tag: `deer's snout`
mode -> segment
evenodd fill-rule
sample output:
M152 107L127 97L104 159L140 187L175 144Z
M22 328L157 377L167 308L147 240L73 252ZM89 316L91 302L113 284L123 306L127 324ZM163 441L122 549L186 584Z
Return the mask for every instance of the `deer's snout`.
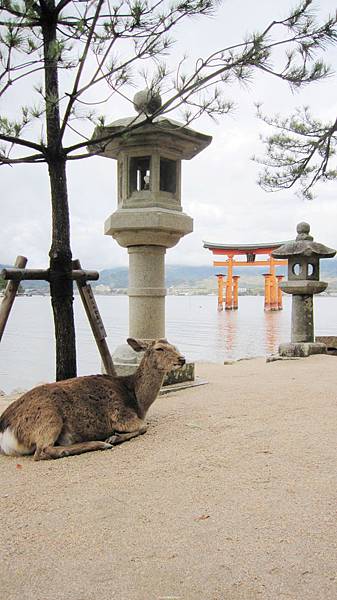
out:
M178 358L178 362L179 366L181 366L185 365L186 361L185 357L181 356Z

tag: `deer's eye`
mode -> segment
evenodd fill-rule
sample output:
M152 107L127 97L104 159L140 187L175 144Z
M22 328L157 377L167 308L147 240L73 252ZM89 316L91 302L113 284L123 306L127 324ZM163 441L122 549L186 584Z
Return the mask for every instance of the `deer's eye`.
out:
M162 352L165 350L162 348L158 348L155 350Z

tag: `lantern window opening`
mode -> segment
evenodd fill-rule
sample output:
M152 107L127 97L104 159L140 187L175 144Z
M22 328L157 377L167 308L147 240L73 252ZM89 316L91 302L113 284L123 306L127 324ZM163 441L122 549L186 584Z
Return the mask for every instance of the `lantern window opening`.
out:
M299 277L301 275L302 271L302 265L299 263L295 263L292 267L292 271L295 276Z
M142 156L140 157L130 157L129 166L129 191L131 195L134 192L138 192L150 189L151 183L151 156Z
M307 270L307 276L310 277L314 277L315 275L315 265L310 263L308 263Z
M172 194L176 194L177 182L177 162L173 160L161 157L160 158L160 191L168 192Z

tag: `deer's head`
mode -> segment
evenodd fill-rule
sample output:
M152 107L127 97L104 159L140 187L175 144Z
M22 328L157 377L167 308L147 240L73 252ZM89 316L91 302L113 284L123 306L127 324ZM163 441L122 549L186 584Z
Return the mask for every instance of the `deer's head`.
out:
M151 341L132 338L128 338L127 341L130 346L137 352L143 351L145 353L144 357L151 361L151 365L159 371L163 371L167 372L175 368L181 367L186 363L185 359L176 348L165 339L151 340Z

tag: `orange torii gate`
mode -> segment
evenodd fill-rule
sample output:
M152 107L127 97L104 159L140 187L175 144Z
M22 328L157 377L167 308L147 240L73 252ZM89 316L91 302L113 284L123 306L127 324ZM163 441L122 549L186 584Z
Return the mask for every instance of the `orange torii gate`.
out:
M218 282L218 310L223 310L223 290L225 286L225 306L226 310L234 310L238 308L238 290L239 276L233 274L233 267L238 266L262 266L267 265L269 268L269 272L263 274L265 280L264 291L265 299L264 310L282 310L282 292L279 285L284 276L276 274L276 266L287 265L287 260L278 260L273 258L271 253L285 242L264 244L242 245L229 245L204 242L203 247L210 250L216 256L224 255L228 258L225 260L213 260L213 266L218 267L227 267L227 278L224 282L224 274L217 274ZM235 260L236 255L246 255L246 260ZM268 259L256 260L256 255L267 255Z

